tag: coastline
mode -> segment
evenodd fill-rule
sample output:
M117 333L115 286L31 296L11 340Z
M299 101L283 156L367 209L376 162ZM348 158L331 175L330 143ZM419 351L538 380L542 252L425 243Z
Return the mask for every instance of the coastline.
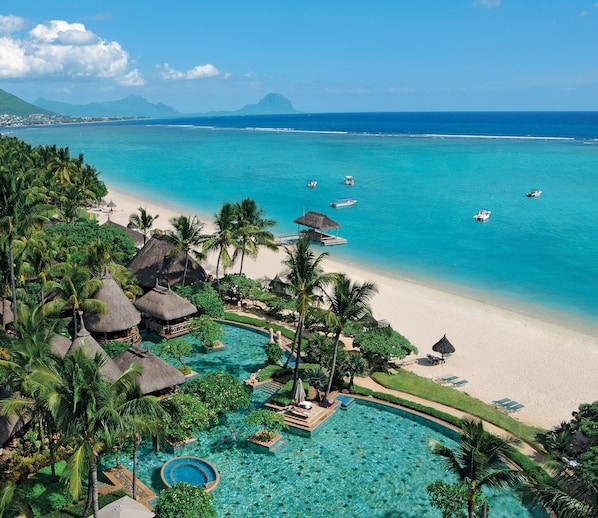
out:
M593 371L593 362L598 356L598 337L576 323L546 315L546 320L469 296L465 289L461 292L458 287L428 285L424 279L410 280L327 257L323 264L326 271L345 272L354 282L373 281L379 289L371 304L375 318L386 321L418 347L417 361L409 357L404 368L430 378L454 375L469 382L460 389L487 403L506 397L516 400L526 406L514 416L524 422L544 428L551 428L568 419L581 403L591 403L598 398L598 380ZM196 215L206 224L205 231L212 231L212 217L204 213L144 197L133 196L110 186L106 200L113 200L116 206L110 220L126 226L130 214L137 212L138 206L143 206L153 215L160 214L154 225L161 229L170 228L169 219L182 214ZM284 254L262 250L257 260L245 260L244 272L252 278L273 277L281 271ZM457 350L443 365L429 366L425 355L432 352L431 346L445 334ZM205 268L214 270L215 260L209 257ZM107 212L98 215L100 224L107 220ZM318 253L326 251L318 248Z

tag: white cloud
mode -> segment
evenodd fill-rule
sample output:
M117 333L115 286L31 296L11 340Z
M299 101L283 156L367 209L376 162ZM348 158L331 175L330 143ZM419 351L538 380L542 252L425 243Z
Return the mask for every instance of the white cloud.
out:
M161 67L161 75L163 79L170 80L185 80L204 79L221 75L221 72L211 64L199 65L185 72L174 70L166 63Z
M60 20L53 20L48 23L35 26L24 38L20 39L8 35L0 39L0 79L62 78L105 78L114 79L122 84L130 84L135 85L142 81L140 74L135 71L129 71L129 55L118 42L104 40L79 23L70 23ZM22 19L10 17L0 17L0 31L9 29L14 32L23 28Z
M6 16L0 15L0 35L9 34L21 30L27 25L24 19L14 15L10 15Z
M488 9L495 8L499 7L501 4L501 0L474 0L473 4L471 5L476 6L480 6L488 8Z
M134 69L128 73L119 80L119 83L124 86L142 86L146 83L141 73L138 69Z

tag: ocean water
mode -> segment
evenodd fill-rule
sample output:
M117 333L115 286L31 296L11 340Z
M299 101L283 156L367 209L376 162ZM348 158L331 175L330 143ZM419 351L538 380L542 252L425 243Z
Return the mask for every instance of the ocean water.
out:
M181 119L18 128L5 131L35 145L52 144L69 147L74 158L80 153L101 172L101 179L113 187L209 216L218 211L223 202L251 197L277 222L276 235L297 233L293 220L310 210L324 212L341 225L339 235L348 239L348 245L325 248L333 258L375 268L384 273L453 286L501 305L587 326L593 332L598 332L598 112L576 113L421 113L329 114ZM359 202L351 208L333 209L329 204L337 197L354 196ZM476 223L472 217L481 207L493 211L488 222ZM526 198L526 193L535 187L544 191L540 198ZM345 174L356 178L352 188L343 184ZM311 178L319 181L316 189L306 188Z

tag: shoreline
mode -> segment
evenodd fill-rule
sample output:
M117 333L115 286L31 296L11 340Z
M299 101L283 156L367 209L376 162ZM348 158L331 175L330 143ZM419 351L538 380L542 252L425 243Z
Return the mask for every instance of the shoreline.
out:
M456 286L403 277L356 264L327 257L323 262L324 270L343 272L356 282L373 281L379 289L371 304L375 318L389 323L419 349L415 362L409 357L404 368L428 378L456 375L469 381L460 389L487 403L506 397L517 400L526 406L513 416L528 424L551 429L564 420L568 420L581 403L591 403L598 398L598 378L592 372L593 361L598 357L598 337L579 322L571 321L557 312L553 315L547 311L543 320L524 311L486 302L476 297L477 292ZM106 201L113 200L116 206L110 220L123 225L127 225L129 216L142 206L152 215L160 214L155 223L156 228L165 229L170 228L169 220L174 216L195 215L206 224L204 231L212 232L212 217L202 212L156 200L144 195L134 196L110 186ZM251 278L272 278L282 270L283 250L277 253L262 249L257 260L245 259L244 272ZM443 365L429 366L425 355L432 352L432 347L445 333L457 350ZM210 256L204 268L214 271L215 262ZM98 215L100 224L107 220L107 212ZM326 250L317 246L316 253L322 253Z

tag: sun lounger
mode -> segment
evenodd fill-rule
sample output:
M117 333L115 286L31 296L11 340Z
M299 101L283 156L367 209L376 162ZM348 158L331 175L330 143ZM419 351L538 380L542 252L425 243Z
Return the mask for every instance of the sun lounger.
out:
M518 404L511 406L508 409L509 412L514 412L519 410L523 408L526 405L520 404L518 402Z
M447 377L437 378L435 381L439 383L450 383L458 379L458 376L449 376Z
M453 381L451 382L454 387L459 387L469 382L467 381L469 380L461 380L457 381Z
M502 398L504 399L492 401L495 406L503 406L506 404L507 404L512 401L510 398Z

